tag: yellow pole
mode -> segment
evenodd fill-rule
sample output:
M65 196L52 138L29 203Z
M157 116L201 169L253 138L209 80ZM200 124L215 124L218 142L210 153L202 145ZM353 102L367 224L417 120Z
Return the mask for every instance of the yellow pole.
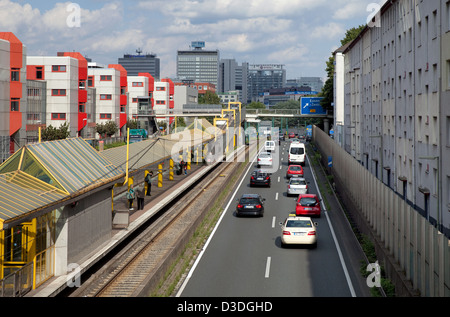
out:
M191 168L191 151L188 147L187 152L187 170L190 170Z
M170 159L170 165L169 176L169 180L173 180L174 178L174 172L173 174L174 167L174 163L173 159Z
M41 128L39 125L38 130L38 142L41 143Z
M128 181L128 177L129 173L128 168L129 170L129 155L130 133L130 128L127 128L127 150L126 171L125 181L124 183L125 185Z
M162 164L159 164L158 167L158 187L161 188L162 186L163 181L162 168Z

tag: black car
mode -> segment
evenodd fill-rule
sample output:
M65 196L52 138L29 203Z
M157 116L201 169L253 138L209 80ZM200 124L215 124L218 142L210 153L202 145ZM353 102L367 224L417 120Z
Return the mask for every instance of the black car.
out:
M238 203L236 209L236 216L246 215L253 216L263 216L264 212L264 203L265 199L258 194L243 194L239 200L238 198Z
M250 186L266 186L270 187L271 186L271 182L270 173L267 172L263 170L257 170L252 173L250 179Z

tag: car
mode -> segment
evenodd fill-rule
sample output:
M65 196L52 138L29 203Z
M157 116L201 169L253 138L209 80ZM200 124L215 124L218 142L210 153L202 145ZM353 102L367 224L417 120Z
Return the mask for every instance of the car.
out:
M287 186L287 195L295 195L306 194L308 190L308 186L305 178L294 177L289 180L289 182Z
M289 135L289 137L290 139L295 138L295 133L294 132L290 132Z
M288 154L288 164L292 164L303 165L305 164L306 149L304 143L300 143L294 142L296 143L291 143Z
M257 171L252 172L250 179L250 186L266 186L270 187L271 186L271 182L270 173L267 172L263 170L255 170Z
M265 144L265 151L270 152L276 151L275 150L275 142L273 141L266 141Z
M298 197L296 205L296 215L299 216L303 215L304 216L315 216L320 217L321 215L321 205L320 203L321 201L316 194L302 194L298 196Z
M264 213L264 203L265 199L258 194L244 194L238 199L238 203L236 207L236 216L242 216L246 215L251 216L258 216L262 217Z
M257 159L257 163L258 167L263 166L272 166L272 157L271 153L267 152L260 152Z
M311 218L307 217L290 216L285 219L285 221L280 223L281 227L281 245L284 246L290 244L300 244L311 245L315 247L317 246L317 223L313 222Z
M279 140L281 141L285 141L285 134L281 132L279 134Z
M297 177L302 177L304 176L304 172L302 166L300 165L289 165L287 170L286 173L286 178Z

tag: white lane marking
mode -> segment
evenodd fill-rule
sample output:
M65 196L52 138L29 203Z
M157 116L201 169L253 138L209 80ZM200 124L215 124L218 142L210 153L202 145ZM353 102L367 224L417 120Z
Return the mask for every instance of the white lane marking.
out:
M280 177L278 177L278 182L280 182Z
M276 219L275 215L272 220L272 228L275 228Z
M275 196L275 200L278 200L278 191Z
M235 197L241 186L246 177L243 177L229 201L217 223L210 235L204 246L200 252L196 260L188 274L185 280L176 295L176 297L180 297L183 291L191 277L202 257L207 248L215 233L226 213L231 203L235 201ZM255 162L258 154L263 150L261 149L255 156L252 162L249 166L245 174L247 175Z
M351 293L352 297L356 297L356 294L353 287L343 256L332 225L329 217L327 212L326 212L324 203L317 183L315 173L313 168L311 167L310 169L313 175L313 179L318 190L318 194L320 199L322 200L321 204L322 206L322 210L324 210L331 233L336 246L336 247L339 257L347 282L349 288ZM308 162L309 166L311 166L311 163L309 159L308 155L306 155Z
M265 274L265 278L269 278L270 272L271 257L269 257L267 258L266 267Z

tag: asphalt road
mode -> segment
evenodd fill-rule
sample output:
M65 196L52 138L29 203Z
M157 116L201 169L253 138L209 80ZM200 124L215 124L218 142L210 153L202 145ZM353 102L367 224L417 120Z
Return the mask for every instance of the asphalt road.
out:
M326 212L322 211L322 217L313 219L318 223L318 243L316 248L298 246L282 248L280 242L281 229L279 224L288 216L289 212L295 210L296 197L287 197L286 192L287 182L285 175L287 168L287 153L290 141L284 141L274 154L280 164L274 164L271 188L249 186L250 173L257 167L255 161L250 167L230 201L217 226L190 272L177 296L190 297L344 297L359 296L348 273L346 261L335 238L333 226ZM243 193L260 193L266 200L264 218L247 217L236 217L234 213L237 200ZM310 193L319 193L308 160L304 169Z

